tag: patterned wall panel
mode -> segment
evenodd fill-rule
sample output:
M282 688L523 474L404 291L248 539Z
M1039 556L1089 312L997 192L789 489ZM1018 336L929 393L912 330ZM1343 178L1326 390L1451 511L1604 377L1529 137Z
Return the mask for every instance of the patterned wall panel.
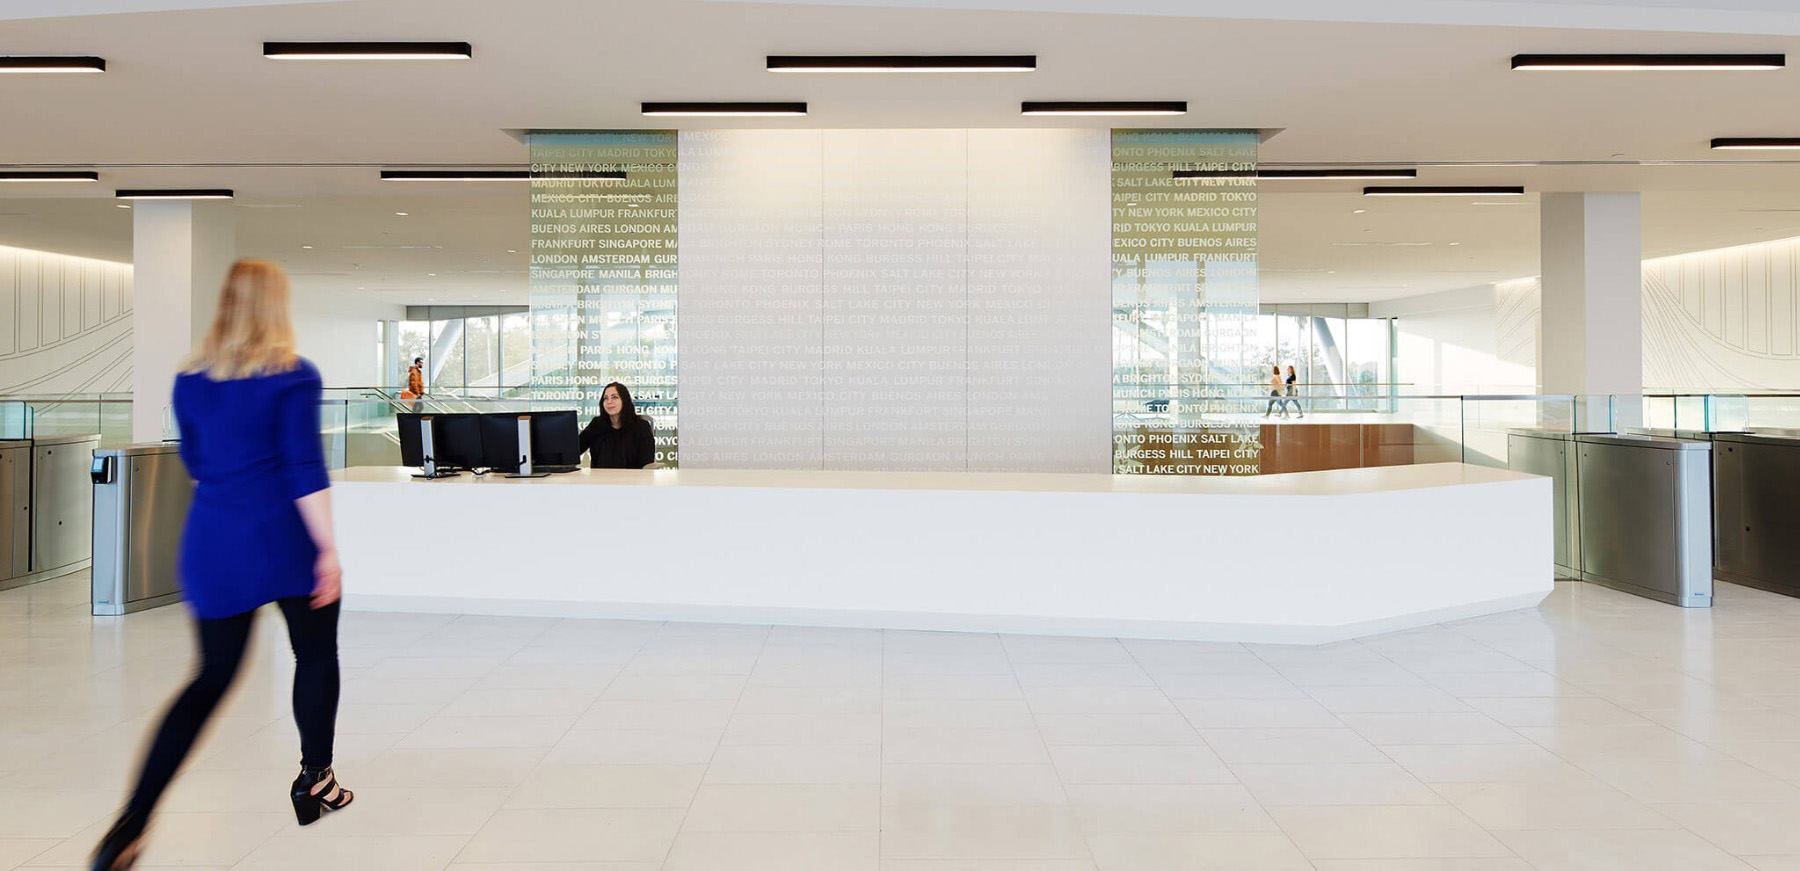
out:
M1800 387L1800 238L1646 261L1643 274L1643 312L1645 387L1653 391L1751 390Z
M131 269L130 265L0 246L0 394L56 394L80 392L124 392L132 388L131 351Z

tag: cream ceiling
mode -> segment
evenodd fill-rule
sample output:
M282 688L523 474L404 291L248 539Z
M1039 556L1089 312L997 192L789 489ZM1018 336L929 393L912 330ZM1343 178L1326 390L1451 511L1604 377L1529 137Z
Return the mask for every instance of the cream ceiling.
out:
M340 2L0 21L0 54L81 53L107 57L105 76L0 76L0 165L98 167L104 180L90 189L0 187L0 243L128 258L129 216L108 197L113 187L222 186L239 190L240 248L285 260L321 293L378 293L406 303L519 293L527 222L521 189L513 185L385 185L374 178L380 165L521 165L520 129L659 127L635 113L638 100L806 99L813 111L798 127L1107 126L1103 120L1019 118L1016 103L1028 99L1188 99L1192 112L1155 125L1279 129L1265 144L1264 161L1285 165L1418 164L1422 183L1522 183L1532 190L1643 190L1647 256L1800 234L1800 164L1741 154L1719 160L1706 146L1713 135L1800 135L1800 37L1231 19L1197 17L659 0L344 0ZM1475 206L1459 201L1363 199L1354 184L1264 184L1265 298L1278 301L1371 301L1535 273L1536 206ZM761 70L764 53L1035 52L1039 72L998 76L782 76ZM1506 68L1512 53L1557 51L1788 51L1793 69L1764 73L1524 74ZM476 46L473 61L421 64L295 64L261 58L263 39L464 39ZM1559 5L1646 27L1633 8L1781 15L1789 0L1729 0L1707 6L1646 0L1628 6L1580 0ZM1491 0L1532 21L1531 2ZM1385 1L1341 6L1394 9L1407 5ZM1305 5L1271 3L1263 15Z

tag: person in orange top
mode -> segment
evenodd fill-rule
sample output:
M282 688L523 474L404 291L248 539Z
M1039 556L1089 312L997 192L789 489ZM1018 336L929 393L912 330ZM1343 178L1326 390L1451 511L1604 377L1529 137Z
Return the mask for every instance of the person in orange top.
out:
M407 389L402 393L401 398L413 400L412 410L416 413L421 410L422 402L417 401L422 399L424 389L423 366L423 358L416 356L408 372Z

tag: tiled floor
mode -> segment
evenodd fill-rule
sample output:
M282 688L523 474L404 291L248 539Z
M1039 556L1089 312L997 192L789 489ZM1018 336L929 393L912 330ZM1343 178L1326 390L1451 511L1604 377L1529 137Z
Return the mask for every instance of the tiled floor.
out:
M1800 601L1725 585L1713 611L1686 611L1594 587L1563 584L1542 608L1318 648L744 626L365 614L346 616L339 772L360 795L354 809L301 831L283 803L298 753L286 706L290 665L274 615L265 615L254 661L204 749L170 794L146 861L152 867L414 871L1253 871L1800 870ZM189 667L189 628L179 607L108 621L87 617L82 577L0 594L0 869L80 865L117 802L148 723Z

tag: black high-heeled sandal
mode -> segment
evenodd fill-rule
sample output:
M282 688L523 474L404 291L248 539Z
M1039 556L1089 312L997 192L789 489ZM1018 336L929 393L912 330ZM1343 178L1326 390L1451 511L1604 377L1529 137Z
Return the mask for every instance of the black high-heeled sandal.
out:
M129 871L135 864L141 852L143 838L147 823L147 814L128 810L123 813L97 846L91 862L91 871Z
M324 812L341 810L351 804L354 799L354 793L338 784L331 768L313 769L304 767L292 785L290 796L299 826L306 826L316 822ZM331 797L333 790L337 792L335 798Z

